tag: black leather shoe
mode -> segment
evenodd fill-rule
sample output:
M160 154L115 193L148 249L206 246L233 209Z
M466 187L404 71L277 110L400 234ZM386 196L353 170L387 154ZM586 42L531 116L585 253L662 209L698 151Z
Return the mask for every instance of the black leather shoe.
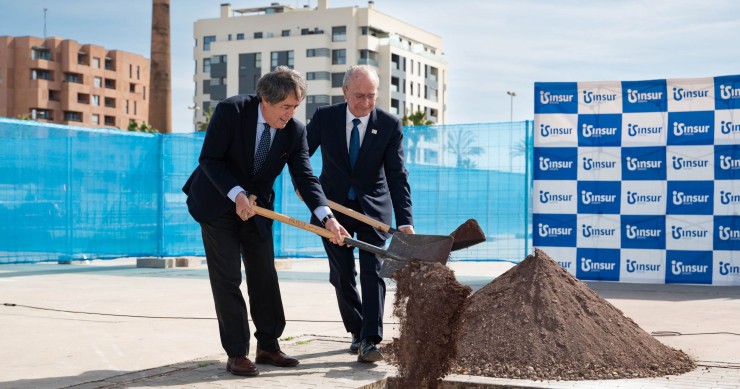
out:
M259 374L259 373L255 365L245 356L238 357L229 357L227 361L226 370L231 373L235 375L242 376L255 376Z
M375 362L383 360L383 355L378 348L375 343L375 342L365 337L361 342L358 352L358 361L368 363Z
M258 364L270 364L279 367L293 367L298 365L299 361L295 358L289 356L279 350L274 352L268 352L260 349L259 345L257 348L255 362Z
M358 354L359 349L361 341L359 334L352 333L352 340L351 344L349 348L350 353L354 354Z

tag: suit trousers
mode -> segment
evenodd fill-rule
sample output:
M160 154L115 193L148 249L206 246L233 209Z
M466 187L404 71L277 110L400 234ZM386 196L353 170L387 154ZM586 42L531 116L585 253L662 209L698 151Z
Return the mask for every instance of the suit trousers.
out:
M359 257L361 298L357 286L356 279L357 273L353 247L335 245L326 239L322 239L329 259L330 275L330 282L334 286L341 316L346 330L352 333L359 334L362 339L369 337L377 343L383 339L383 318L386 290L385 281L378 275L383 260L372 253L359 249ZM341 214L336 214L337 219L348 232L358 240L381 247L385 244L372 227ZM357 201L350 201L344 205L362 213L361 207Z
M235 213L227 212L216 220L206 223L201 223L201 228L208 269L209 278L219 325L219 332L222 346L229 357L244 356L249 353L250 332L245 302L240 286L242 281L241 266L242 260L245 268L249 307L256 330L255 335L260 349L270 352L279 351L278 339L285 328L285 318L277 274L274 263L274 247L272 237L266 240L259 235L254 217L244 222Z

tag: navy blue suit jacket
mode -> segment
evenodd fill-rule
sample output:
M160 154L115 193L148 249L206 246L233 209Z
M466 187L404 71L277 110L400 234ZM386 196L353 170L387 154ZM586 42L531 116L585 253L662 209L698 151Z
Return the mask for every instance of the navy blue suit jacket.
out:
M255 144L259 99L252 95L237 95L221 101L216 107L209 123L199 159L199 164L182 189L187 195L187 204L190 213L197 222L208 222L214 220L228 212L235 213L235 204L227 195L230 190L238 185L257 197L257 205L273 210L275 195L273 188L275 180L287 163L291 175L306 204L312 211L319 206L326 206L327 202L317 177L313 175L309 160L306 129L301 122L291 119L284 128L278 129L266 159L258 173L253 175ZM255 221L262 236L268 239L271 235L272 220L255 215Z
M371 113L353 172L350 166L346 125L347 103L318 107L307 127L309 151L311 155L320 147L323 165L319 179L327 198L339 203L345 203L351 183L355 187L360 204L365 214L388 225L392 225L392 213L394 213L397 225L413 225L412 206L407 171L404 164L403 139L403 129L400 119L376 107ZM378 233L386 238L386 234Z

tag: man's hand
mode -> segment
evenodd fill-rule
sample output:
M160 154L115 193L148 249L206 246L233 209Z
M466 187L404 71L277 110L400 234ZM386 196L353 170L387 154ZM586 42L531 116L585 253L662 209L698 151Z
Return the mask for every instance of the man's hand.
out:
M342 225L334 218L329 218L326 223L325 228L331 232L336 236L329 239L333 244L337 244L343 247L344 243L344 238L345 236L349 237L350 235Z
M413 226L408 225L410 226L404 226L399 228L399 231L408 234L415 234L415 231L413 227Z
M256 196L252 195L251 194L248 198L244 192L240 192L236 198L236 213L244 222L256 214L254 210L252 206L256 205Z

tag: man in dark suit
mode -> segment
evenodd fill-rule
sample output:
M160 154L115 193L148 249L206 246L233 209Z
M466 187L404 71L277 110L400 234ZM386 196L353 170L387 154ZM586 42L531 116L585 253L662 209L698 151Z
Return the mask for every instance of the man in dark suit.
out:
M248 358L250 337L247 311L240 287L242 281L240 255L245 266L250 310L256 329L257 346L255 362L284 367L296 366L300 361L283 353L278 342L286 324L274 260L272 221L254 214L253 204L273 210L274 194L273 185L286 163L299 191L316 218L323 221L327 229L337 236L330 241L340 244L347 232L331 214L318 179L313 175L309 160L306 131L303 124L292 118L306 92L306 82L299 73L286 67L280 67L265 75L257 82L256 95L240 95L225 99L217 105L210 121L199 158L199 164L182 189L187 195L188 209L194 219L200 223L222 346L228 355L227 370L236 375L252 376L258 374L257 368Z
M345 74L342 88L346 102L318 108L307 126L309 151L311 156L320 146L323 164L320 181L327 198L390 225L393 211L400 231L414 234L408 173L404 166L402 125L399 119L384 111L375 107L379 80L376 71L368 65L351 66ZM324 245L330 262L330 281L335 288L340 311L345 328L354 336L349 350L357 354L360 362L373 362L382 360L383 356L377 346L383 336L383 316L386 287L384 280L378 276L382 262L377 256L359 249L361 299L356 284L356 268L352 247L332 245L324 238ZM388 238L387 234L338 213L339 220L352 237L355 233L358 240L382 247ZM312 222L319 223L315 217Z

